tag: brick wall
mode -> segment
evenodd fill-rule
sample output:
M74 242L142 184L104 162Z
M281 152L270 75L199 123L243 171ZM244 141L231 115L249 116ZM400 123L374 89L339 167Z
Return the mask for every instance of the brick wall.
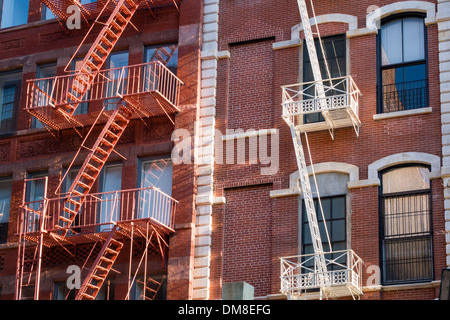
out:
M216 128L225 134L227 128L241 128L266 129L269 124L279 132L280 170L273 176L261 176L259 164L216 164L214 168L214 191L216 196L224 196L227 203L213 206L213 237L211 257L211 298L220 298L221 283L231 281L245 281L255 285L255 295L279 297L279 257L298 254L298 198L293 195L282 198L267 198L266 192L289 188L289 175L298 170L289 129L281 118L281 86L301 81L303 48L294 33L300 22L298 10L295 1L266 1L262 2L220 1L218 50L230 54L217 62ZM380 266L379 229L378 186L364 183L369 177L368 166L375 161L394 154L416 152L442 157L439 73L438 29L433 10L427 4L437 1L426 1L419 11L428 13L427 20L429 99L432 112L412 116L394 117L379 120L374 118L377 112L376 82L377 76L376 47L377 33L366 29L366 16L369 5L392 9L394 1L315 1L316 16L332 13L337 13L355 17L350 21L319 23L321 36L347 33L347 68L361 91L359 116L362 123L359 139L351 127L337 130L334 142L326 130L307 134L314 163L340 162L358 166L358 187L352 187L349 191L350 214L347 218L348 244L364 261L363 272L364 287L371 274L366 270L371 265ZM260 235L246 225L242 219L234 222L235 217L248 216L261 207L264 203L264 213L259 213L261 219L266 219L262 227L271 237L264 250L252 251L247 248L247 237L240 238L244 245L237 249L238 242L231 241L238 230L252 232L256 243ZM403 290L397 288L391 291L378 287L367 289L363 299L435 299L437 282L426 288L418 286ZM433 202L433 231L444 229L442 180L439 173L432 182ZM441 270L445 265L445 233L434 232L435 279L439 280ZM258 283L266 274L270 274L271 280L270 288ZM260 203L251 204L256 194L254 190L259 190ZM241 259L231 259L226 255L233 250ZM251 62L262 62L266 67L257 66L248 67ZM263 264L262 270L252 271L259 263ZM259 259L271 259L269 267ZM409 11L395 7L396 13ZM219 256L223 249L224 257ZM222 144L226 151L226 142Z
M252 186L225 190L225 195L227 202L224 216L223 229L223 263L225 267L223 271L223 283L238 281L245 281L255 287L255 295L259 296L270 292L271 262L271 250L272 210L266 210L271 207L271 202L268 194L271 189L271 185L264 185L260 186Z
M5 267L0 272L1 277L0 284L14 283L17 249L14 245L18 218L18 205L22 202L23 180L28 172L44 170L49 171L49 197L55 197L54 192L65 169L71 162L84 137L80 137L72 130L64 130L60 136L61 141L57 141L44 129L30 129L31 117L26 111L26 80L36 78L36 64L52 61L57 62L57 75L65 74L64 69L90 27L82 23L82 29L65 32L57 21L41 21L41 1L30 0L28 24L0 31L0 72L21 68L23 73L21 97L18 115L17 133L0 136L0 176L13 176L13 181L8 245L0 245L0 252L5 261ZM201 3L195 0L185 0L178 9L172 5L156 8L150 13L147 9L138 11L131 21L140 31L129 25L116 45L115 50L129 50L129 65L143 63L144 46L178 42L178 77L184 82L180 97L180 108L182 112L175 117L175 125L166 117L154 117L144 121L132 120L115 149L127 159L112 153L109 162L121 162L123 166L122 189L136 188L140 171L138 158L169 157L174 144L171 138L172 132L177 128L187 129L193 137L199 97L200 35L202 14ZM167 299L188 299L192 296L193 224L195 220L194 195L196 191L195 169L192 163L173 167L173 195L179 202L175 224L177 231L170 241L170 257L162 270L160 262L154 271L168 274L167 292ZM64 267L54 269L43 287L43 296L48 298L53 290L52 276L65 278ZM84 55L102 27L101 23L94 27L80 53ZM119 299L125 298L127 282L126 276L120 279L116 292ZM13 298L14 287L8 285L2 289L2 299ZM74 165L81 165L87 152L82 150ZM101 103L90 103L90 111L99 111ZM96 138L102 127L93 129L91 144ZM125 260L119 262L118 268L128 266L128 253ZM98 192L97 181L91 191ZM86 134L90 128L86 128L81 134Z

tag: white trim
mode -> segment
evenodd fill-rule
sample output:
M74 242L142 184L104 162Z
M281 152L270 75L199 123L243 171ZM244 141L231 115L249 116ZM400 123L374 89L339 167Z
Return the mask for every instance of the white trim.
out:
M338 23L348 23L348 31L358 30L358 20L356 16L345 14L326 14L315 17L317 18L310 18L310 22L311 26L316 25L317 20L317 24L337 22ZM300 39L300 33L303 29L302 23L299 23L291 28L291 39Z
M222 141L241 139L259 136L277 134L278 130L273 128L271 129L262 129L258 130L250 129L245 132L238 132L230 134L224 135L222 135Z
M211 235L212 231L212 205L216 203L222 203L226 200L214 196L213 180L214 146L217 82L217 75L218 59L229 58L229 51L218 51L219 9L219 0L203 0L203 40L201 53L201 75L199 115L199 120L196 125L196 135L195 152L198 162L197 178L198 190L196 197L196 213L195 232L193 280L192 284L194 300L209 300L210 292Z
M335 13L336 14L326 14L318 16L315 18L310 18L310 22L311 26L318 24L335 22L340 23L344 23L348 24L348 33L354 33L358 28L358 21L357 17L352 15ZM274 51L275 50L295 47L303 45L300 39L300 33L303 29L302 23L294 25L291 29L291 39L289 40L274 42L272 46Z
M425 153L417 152L408 152L404 153L399 153L387 156L376 161L368 165L368 180L375 181L379 181L378 172L389 167L400 164L413 163L417 163L429 165L431 166L430 178L438 178L441 176L440 157L435 155Z
M392 3L379 8L371 12L366 15L366 28L368 29L375 30L380 20L394 14L402 13L407 12L419 12L426 13L425 24L428 25L436 22L436 7L434 3L427 2L423 1L400 1L398 2Z
M320 174L330 172L344 173L349 175L349 183L354 182L359 180L359 168L356 166L351 164L338 162L324 162L322 163L314 164L314 170L315 174ZM289 189L274 190L270 192L270 197L275 198L300 195L299 177L299 172L298 170L289 175ZM312 167L308 165L308 175L312 176Z
M423 108L406 110L391 112L378 114L374 114L373 116L373 120L380 120L392 118L408 116L415 115L432 113L432 108L430 107L425 107L427 108Z

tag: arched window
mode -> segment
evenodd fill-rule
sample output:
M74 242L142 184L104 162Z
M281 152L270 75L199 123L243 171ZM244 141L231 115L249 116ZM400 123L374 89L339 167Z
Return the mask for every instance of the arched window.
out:
M378 63L379 67L378 80L378 113L383 113L413 109L428 107L427 51L426 48L426 27L424 21L424 16L419 14L412 15L403 15L391 17L382 21L381 28L378 35Z
M386 169L380 173L381 184L380 189L380 235L381 253L382 281L384 285L425 281L433 280L433 261L432 240L430 171L428 167L420 165L410 165Z

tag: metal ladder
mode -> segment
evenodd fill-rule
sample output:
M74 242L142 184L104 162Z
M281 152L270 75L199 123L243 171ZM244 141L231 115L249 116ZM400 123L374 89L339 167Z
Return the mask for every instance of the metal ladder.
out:
M305 208L314 251L316 255L315 262L316 268L321 276L318 277L321 285L327 285L327 279L326 274L327 270L323 247L315 208L310 184L309 177L302 145L300 132L292 125L290 125L291 134L294 144L295 153L300 176L301 190L304 197Z
M144 288L142 293L139 298L141 298L144 300L154 300L156 297L161 287L163 282L164 282L165 276L163 276L163 278L159 281L156 280L150 277L149 276L146 282L138 280L137 282L143 284Z
M315 255L315 269L318 274L318 280L321 287L327 286L329 282L327 275L327 269L317 217L314 205L304 153L301 140L301 135L300 131L296 129L293 123L289 123L298 167L300 175L301 189L303 195L313 247ZM315 81L322 82L322 77L316 49L310 23L305 0L297 0L302 23L313 73ZM325 94L323 86L318 85L318 97L325 103ZM332 122L327 112L321 111L330 128L334 130Z
M118 226L114 225L113 229L111 230L89 272L78 292L74 300L94 300L98 294L114 263L118 256L124 244L124 243L114 238L118 233Z
M115 147L126 128L132 116L132 111L121 101L118 102L115 108L90 151L77 175L68 191L68 195L63 205L63 209L58 219L58 223L54 228L61 228L61 236L65 236L74 220L85 199L85 195L89 193L95 181L99 175L110 154L113 152Z
M40 281L40 275L43 257L44 241L44 237L47 215L47 209L48 205L47 192L48 178L45 176L45 185L43 207L37 210L22 205L19 227L18 256L16 269L15 290L15 300L22 300L39 299ZM29 230L25 230L30 227L28 226L25 220L25 216L29 219L26 213L27 210L32 212L33 216L36 215L38 223L33 225L34 232L37 232L37 236L33 237L33 241L37 241L33 249L33 245L27 245L27 239L25 235ZM34 289L33 296L23 296L24 290L26 287ZM25 202L26 185L29 180L37 180L35 179L25 179L22 204Z
M311 63L312 71L315 82L322 82L322 77L316 49L312 30L307 9L305 0L297 0L302 24L306 42L307 46L308 53ZM326 97L323 85L317 85L317 94L319 98L320 109L322 109L321 113L325 120L328 126L331 135L334 140L334 135L335 125L326 108Z
M58 112L70 120L92 83L96 73L99 71L105 62L139 6L140 0L111 0L117 4L113 11L102 29L88 51L81 64L80 69L74 78L65 100L66 104L58 108ZM79 47L84 43L82 42Z

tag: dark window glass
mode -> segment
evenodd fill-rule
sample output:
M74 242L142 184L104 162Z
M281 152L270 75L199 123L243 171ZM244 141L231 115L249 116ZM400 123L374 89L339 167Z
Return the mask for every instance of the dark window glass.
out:
M326 81L329 79L329 75L326 69L325 58L330 72L331 78L341 77L346 75L346 40L345 35L339 35L337 36L326 37L322 38L322 45L324 49L326 58L324 56L320 44L319 39L315 39L315 44L319 63L324 85L330 85L330 81ZM303 76L303 82L307 82L314 81L310 59L306 45L305 44L303 54L304 59ZM312 114L308 114L304 116L304 123L312 123L321 121L325 121L321 113L314 113ZM325 95L333 95L333 90L329 90ZM337 89L344 89L342 86ZM309 93L313 95L314 91Z
M16 71L10 72L0 73L0 133L12 132L16 130L16 119L19 106L21 90L22 78L22 72Z
M321 237L323 245L324 252L337 251L346 249L346 205L345 201L346 197L344 195L340 196L321 198L323 217L317 198L314 202ZM302 253L305 254L315 254L314 253L305 206L302 199L302 233L303 237L302 242ZM326 231L328 231L332 248L329 247L327 234ZM325 258L329 259L333 258L332 254L325 254ZM324 218L326 222L326 227L325 229ZM341 263L345 264L345 260Z
M144 63L155 61L160 61L164 65L176 75L177 74L178 52L178 48L177 44L165 44L167 45L146 46L144 54Z

